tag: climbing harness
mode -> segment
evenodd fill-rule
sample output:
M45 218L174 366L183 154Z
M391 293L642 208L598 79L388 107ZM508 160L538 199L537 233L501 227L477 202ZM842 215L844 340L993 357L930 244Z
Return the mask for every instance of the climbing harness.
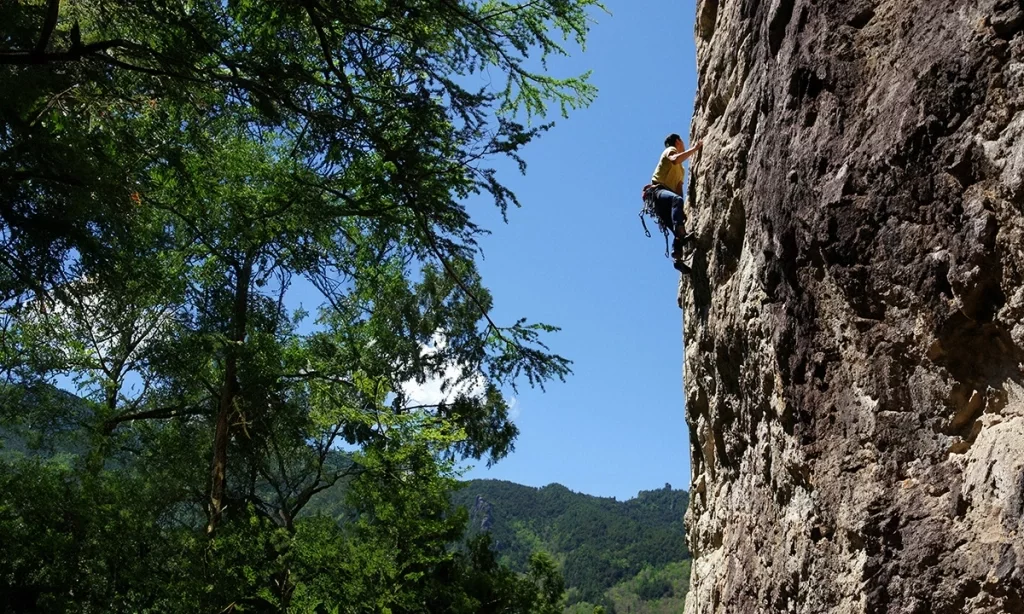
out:
M654 219L665 238L665 254L666 258L670 258L669 239L670 228L657 213L655 201L655 192L661 187L657 184L649 184L644 186L642 193L642 197L643 205L639 215L646 237L651 238L652 236L647 226L644 216L649 215Z

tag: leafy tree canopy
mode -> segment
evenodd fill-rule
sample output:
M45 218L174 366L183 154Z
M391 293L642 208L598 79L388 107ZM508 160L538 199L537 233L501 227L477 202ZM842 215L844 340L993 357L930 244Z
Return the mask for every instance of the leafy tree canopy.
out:
M38 605L99 573L111 581L73 594L131 612L173 607L157 599L195 599L174 608L287 609L301 597L308 608L358 602L353 611L422 611L432 578L486 566L486 556L443 548L460 532L460 517L449 513L446 494L459 458L498 460L510 452L517 433L501 390L525 382L535 386L568 375L570 361L548 350L541 336L555 327L521 320L503 325L491 317L492 300L475 267L480 228L463 204L472 194L489 194L502 211L520 203L500 182L491 162L504 155L522 164L521 149L551 126L544 119L552 105L563 113L591 102L595 92L585 76L551 77L544 59L567 52L566 40L582 46L597 0L424 0L178 1L51 0L0 4L0 312L1 419L10 431L62 425L84 434L76 455L4 461L39 487L29 499L0 501L0 526L10 540L27 539L18 528L40 518L56 540L5 566L4 579ZM299 517L313 495L340 481L351 481L358 516L343 525ZM123 530L118 548L135 548L135 562L183 580L156 595L111 561L127 554L108 547ZM443 377L458 372L445 389L461 391L439 405L415 405L402 390L407 382ZM557 601L552 579L540 562L528 606ZM87 410L46 392L54 382L74 386L88 401ZM297 285L316 290L318 304L299 309L288 298ZM65 525L52 506L54 492L75 507ZM322 586L326 568L348 579L343 588ZM334 452L341 445L355 454L343 463ZM412 544L395 555L391 543Z

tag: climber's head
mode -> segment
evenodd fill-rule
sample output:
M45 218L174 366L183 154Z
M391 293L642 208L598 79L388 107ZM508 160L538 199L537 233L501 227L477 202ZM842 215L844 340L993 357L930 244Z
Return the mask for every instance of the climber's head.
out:
M665 147L675 147L680 150L685 149L681 137L675 133L671 133L665 140Z

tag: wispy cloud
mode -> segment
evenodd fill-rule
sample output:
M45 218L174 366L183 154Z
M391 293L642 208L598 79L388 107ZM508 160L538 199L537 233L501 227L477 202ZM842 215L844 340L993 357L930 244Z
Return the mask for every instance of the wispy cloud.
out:
M478 397L484 394L486 389L486 380L480 372L471 372L468 366L453 362L445 365L441 376L427 378L422 384L415 381L408 381L402 385L402 390L406 397L408 405L435 405L453 400L459 396ZM446 341L443 335L436 334L429 345L423 345L421 351L425 357L446 349ZM516 397L507 398L510 420L515 421L521 416L521 406Z
M442 374L437 377L429 378L421 384L414 381L405 382L402 387L403 391L409 400L411 404L434 405L452 400L461 395L475 397L484 394L486 387L486 381L481 373L467 373L468 369L465 365L453 362L445 365ZM421 351L424 356L429 356L443 350L447 344L443 335L436 334L430 345L423 345Z
M513 397L508 401L509 411L509 419L514 422L520 417L521 413L521 406L518 401L517 397Z

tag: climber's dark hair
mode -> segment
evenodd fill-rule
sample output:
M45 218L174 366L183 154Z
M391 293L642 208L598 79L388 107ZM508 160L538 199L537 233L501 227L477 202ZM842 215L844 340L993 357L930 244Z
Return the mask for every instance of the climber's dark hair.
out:
M679 135L675 133L671 133L665 140L665 147L671 147L675 145L676 141L682 139Z

